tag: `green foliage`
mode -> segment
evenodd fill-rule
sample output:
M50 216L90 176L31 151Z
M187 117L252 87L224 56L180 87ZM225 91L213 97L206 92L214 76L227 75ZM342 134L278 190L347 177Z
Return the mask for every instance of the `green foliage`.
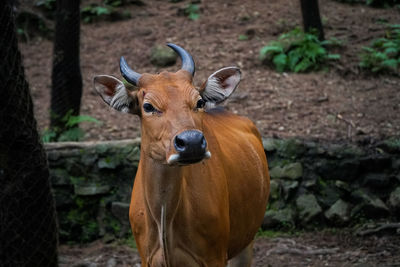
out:
M200 15L200 9L198 5L196 4L188 4L184 10L185 15L189 17L188 18L192 20L196 20L199 19Z
M97 209L95 208L98 200L87 198L79 197L75 197L75 208L69 210L66 217L68 221L66 222L61 222L64 224L68 224L70 229L70 234L76 235L73 239L79 240L81 242L86 242L90 241L94 239L98 236L99 228L98 223L96 219L96 215Z
M100 20L107 20L114 21L123 20L131 18L131 14L130 14L129 10L124 10L119 7L121 7L128 4L128 1L120 0L104 0L101 4L96 3L92 3L82 8L81 9L81 17L84 23L91 23Z
M81 141L85 134L83 130L78 127L78 124L84 122L89 122L98 124L102 124L99 120L87 115L80 115L76 116L72 115L72 109L61 119L65 127L63 129L56 127L50 129L46 129L42 134L42 140L44 143L51 142L75 141Z
M241 41L245 41L249 39L249 37L247 35L243 34L242 34L238 36L238 40Z
M390 149L395 150L399 150L400 152L400 138L391 138L389 139L384 141L384 144L390 148Z
M262 230L262 228L259 228L258 232L257 232L255 237L258 238L268 238L287 237L293 237L298 236L302 233L299 231L295 231L294 229L283 231L266 230Z
M48 11L54 11L56 8L56 0L38 0L35 2L35 6L42 8Z
M46 21L40 14L28 11L21 11L17 13L16 20L17 32L19 39L28 42L34 37L39 36L47 38L51 37L52 30L47 26Z
M17 28L17 35L19 35L27 39L30 39L26 37L27 33L26 32L23 28Z
M91 4L91 5L81 8L81 15L82 19L85 23L89 23L93 22L96 18L109 15L111 14L111 11L112 7L108 6L101 6L97 4Z
M123 5L123 1L121 0L104 0L103 4L104 3L106 5L108 5L114 7L119 7Z
M75 141L79 141L83 139L84 135L85 134L83 130L77 127L73 127L75 128L71 128L61 133L57 140L58 142Z
M335 54L329 54L324 46L340 42L331 39L323 42L319 41L317 35L312 33L304 33L301 29L297 28L280 36L278 40L270 42L268 45L263 47L260 51L260 60L267 64L272 62L278 72L288 71L303 72L320 69L322 65L328 60L339 59L341 55Z
M395 25L388 25L388 28L385 34L385 37L373 40L370 47L362 47L363 51L360 55L360 67L371 71L375 73L389 72L398 73L399 68L400 64L400 23Z

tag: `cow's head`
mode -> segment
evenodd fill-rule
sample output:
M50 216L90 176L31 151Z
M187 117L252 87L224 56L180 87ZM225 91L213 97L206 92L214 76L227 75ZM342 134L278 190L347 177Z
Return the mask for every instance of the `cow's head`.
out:
M203 119L206 105L221 103L234 91L240 80L240 70L235 67L224 68L212 74L200 88L195 88L192 82L195 69L194 61L189 53L179 46L172 44L167 44L182 58L182 68L175 73L165 72L156 75L146 74L140 74L130 69L122 56L120 62L120 70L125 80L136 86L137 90L131 91L126 88L123 82L112 76L106 75L99 75L94 78L94 85L96 90L105 102L113 108L122 112L138 115L141 119L142 143L142 154L165 164L189 164L196 163L211 156L207 146L207 142L203 134Z

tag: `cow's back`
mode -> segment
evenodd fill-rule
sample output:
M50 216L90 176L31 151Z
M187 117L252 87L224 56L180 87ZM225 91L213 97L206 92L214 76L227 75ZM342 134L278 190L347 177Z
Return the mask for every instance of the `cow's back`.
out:
M229 205L230 229L228 251L228 257L230 258L236 255L250 243L261 224L264 214L267 202L269 191L269 178L267 162L260 135L254 124L248 119L220 110L211 110L206 114L203 121L204 125L203 131L208 142L211 154L220 157L216 160L210 159L210 164L222 164L225 175L218 179L226 179L229 196Z

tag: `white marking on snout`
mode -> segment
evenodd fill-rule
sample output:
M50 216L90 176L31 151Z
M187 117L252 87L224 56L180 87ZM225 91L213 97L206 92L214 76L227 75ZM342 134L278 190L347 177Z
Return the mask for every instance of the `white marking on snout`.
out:
M168 164L170 165L174 164L178 162L180 158L179 154L173 154L171 155L170 155L167 161ZM211 158L211 153L210 151L206 151L204 155L204 159L208 159Z
M180 158L179 154L174 154L170 155L167 161L168 164L170 165L175 163L178 162L179 158Z

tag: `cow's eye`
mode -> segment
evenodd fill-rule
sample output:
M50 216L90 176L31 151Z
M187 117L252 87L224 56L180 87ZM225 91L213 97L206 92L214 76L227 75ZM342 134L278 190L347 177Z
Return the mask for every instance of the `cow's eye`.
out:
M197 102L196 107L196 109L200 109L204 108L204 107L206 103L203 99L199 99Z
M143 106L144 111L147 113L153 113L157 111L155 107L149 103L144 103Z

